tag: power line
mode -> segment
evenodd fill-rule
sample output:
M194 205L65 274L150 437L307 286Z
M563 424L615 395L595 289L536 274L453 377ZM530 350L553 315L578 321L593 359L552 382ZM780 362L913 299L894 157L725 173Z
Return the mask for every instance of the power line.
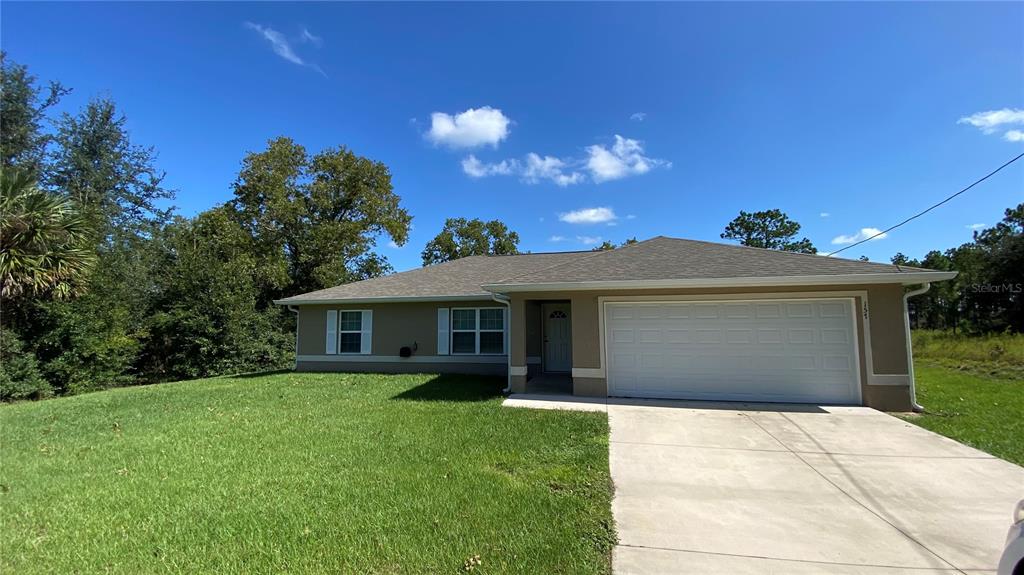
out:
M892 226L869 237L830 253L828 257L830 257L861 244L883 235L921 216L946 203L976 186L1023 157L1024 153L1020 154L963 189L920 212Z

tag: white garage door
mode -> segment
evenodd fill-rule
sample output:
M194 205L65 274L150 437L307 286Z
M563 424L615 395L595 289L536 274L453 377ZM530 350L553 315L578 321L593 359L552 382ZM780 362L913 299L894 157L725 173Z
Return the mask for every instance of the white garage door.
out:
M605 303L605 334L609 392L614 396L806 403L860 403L859 367L852 299L803 299L712 302Z

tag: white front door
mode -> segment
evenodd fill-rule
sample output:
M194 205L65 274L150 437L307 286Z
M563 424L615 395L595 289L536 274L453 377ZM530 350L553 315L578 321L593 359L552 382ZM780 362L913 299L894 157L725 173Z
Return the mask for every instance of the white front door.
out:
M565 303L557 304L542 304L542 311L544 320L544 370L548 372L569 372L571 368L571 339L570 304Z
M606 355L610 396L623 396L715 400L860 404L859 358L853 301L849 299L795 299L789 300L640 302L607 303L605 314Z

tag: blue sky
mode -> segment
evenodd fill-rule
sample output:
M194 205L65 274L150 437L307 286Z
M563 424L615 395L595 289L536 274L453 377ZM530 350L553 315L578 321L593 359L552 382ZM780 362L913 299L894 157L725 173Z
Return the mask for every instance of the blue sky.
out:
M866 228L886 228L963 187L1024 149L1024 118L1024 3L783 4L353 4L187 3L31 4L6 2L2 17L2 49L42 79L58 79L75 90L60 107L73 112L94 96L112 97L127 116L134 141L155 147L181 213L190 215L227 200L242 157L277 135L288 135L312 151L341 144L390 166L396 191L415 220L409 243L397 249L382 238L377 248L400 270L420 265L419 251L450 216L499 218L521 234L523 250L586 249L589 242L661 235L713 240L739 211L780 208L803 225L803 231L822 252L835 250ZM1023 160L981 186L909 225L842 254L885 261L898 250L914 257L969 241L972 225L996 223L1005 208L1024 200Z

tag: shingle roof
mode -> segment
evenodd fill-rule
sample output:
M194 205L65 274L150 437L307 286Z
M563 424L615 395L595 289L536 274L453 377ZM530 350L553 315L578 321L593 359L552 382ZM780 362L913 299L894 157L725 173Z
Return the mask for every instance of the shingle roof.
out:
M290 297L276 302L282 304L329 302L351 300L491 297L491 293L537 286L584 284L596 282L614 282L736 280L738 284L749 278L777 278L780 285L797 285L802 279L861 276L873 283L908 283L924 281L919 274L934 274L933 281L948 279L949 274L924 269L716 243L660 236L615 250L527 254L504 256L475 256Z
M331 302L338 300L378 298L409 298L454 297L466 298L472 296L490 299L491 293L481 288L483 284L492 283L592 255L590 251L490 256L474 256L381 277L356 282L294 296L277 301L280 305L299 302L314 303L318 301Z
M593 257L571 262L555 267L526 273L499 283L534 283L729 278L863 274L896 274L931 270L815 255L660 236L618 249L599 252Z

